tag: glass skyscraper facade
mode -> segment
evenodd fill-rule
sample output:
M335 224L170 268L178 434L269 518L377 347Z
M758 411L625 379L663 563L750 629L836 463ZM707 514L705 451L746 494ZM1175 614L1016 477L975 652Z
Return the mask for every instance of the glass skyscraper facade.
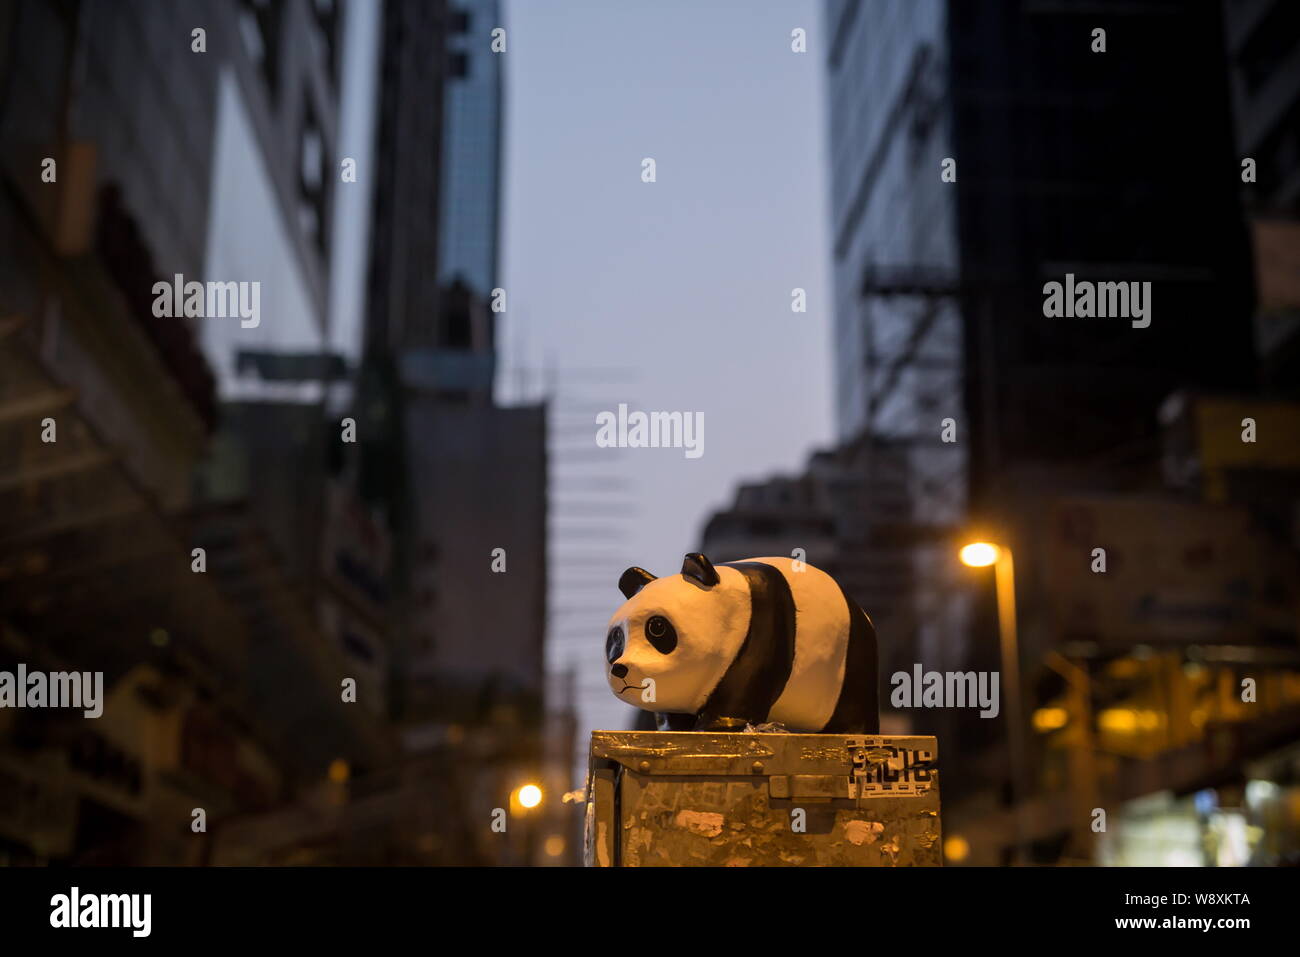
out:
M957 667L964 659L968 610L962 593L952 585L950 557L940 543L941 531L965 520L967 466L956 188L948 82L948 5L942 0L826 0L830 218L834 304L834 403L843 474L836 481L855 490L856 499L839 523L838 570L889 640L882 647L881 667L886 675L917 660ZM898 731L911 727L908 714L887 712L885 720ZM961 441L943 441L947 419Z
M868 6L849 0L828 0L826 17L833 41L829 53L831 200L836 329L836 407L839 438L849 441L869 426L881 435L900 436L913 432L920 421L955 413L935 401L951 386L943 372L961 361L956 305L935 293L948 291L957 265L954 185L941 181L942 160L952 155L945 106L946 6L936 0L890 0Z
M499 212L499 153L501 118L501 54L492 52L492 31L501 26L498 0L459 0L452 6L447 41L447 68L443 120L442 202L439 227L440 283L448 285L458 278L480 297L488 298L496 283Z
M828 53L831 216L835 310L835 404L840 442L850 442L867 433L904 451L913 508L931 519L954 516L962 497L962 463L955 445L938 442L944 418L962 425L962 330L957 298L956 185L944 178L944 161L952 156L947 105L947 6L940 0L886 0L868 5L846 0L827 0L825 25L832 40Z

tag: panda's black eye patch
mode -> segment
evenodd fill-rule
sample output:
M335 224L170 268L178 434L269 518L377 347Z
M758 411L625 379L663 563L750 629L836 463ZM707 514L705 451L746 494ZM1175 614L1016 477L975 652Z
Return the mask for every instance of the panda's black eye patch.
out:
M648 619L645 626L645 632L647 639L654 648L662 654L669 654L674 650L677 644L677 635L671 622L664 616L656 615Z
M608 662L612 664L623 654L625 643L623 630L620 626L616 626L609 631L607 636L606 651Z

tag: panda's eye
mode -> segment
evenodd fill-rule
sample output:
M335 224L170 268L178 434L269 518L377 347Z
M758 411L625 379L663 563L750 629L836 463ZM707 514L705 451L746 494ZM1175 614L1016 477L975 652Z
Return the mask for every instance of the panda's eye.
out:
M645 624L645 633L648 640L653 647L662 654L669 654L674 650L677 644L677 637L674 627L666 617L657 615L651 617Z
M622 627L616 626L608 632L606 650L608 662L612 664L623 654L625 644L624 639L624 633Z

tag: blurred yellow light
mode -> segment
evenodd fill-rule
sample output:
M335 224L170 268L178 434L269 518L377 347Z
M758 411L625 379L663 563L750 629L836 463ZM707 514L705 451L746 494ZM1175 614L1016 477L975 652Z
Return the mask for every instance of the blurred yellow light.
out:
M350 776L350 768L347 762L342 759L335 759L330 764L328 770L328 776L330 781L337 784L346 783Z
M1114 733L1133 733L1138 728L1137 712L1131 709L1114 708L1102 710L1098 716L1098 724L1103 730Z
M1098 715L1099 726L1105 731L1122 734L1130 734L1140 731L1155 731L1164 725L1164 718L1161 712L1148 709L1113 708L1104 710Z
M566 845L564 837L558 834L554 834L547 837L544 845L545 853L551 857L560 857L564 852Z
M1036 730L1044 733L1063 728L1068 722L1068 713L1065 708L1055 707L1044 707L1036 710L1033 715L1033 725Z
M1142 663L1132 658L1120 658L1110 663L1107 668L1108 672L1115 677L1120 678L1130 678L1136 676L1141 672L1143 667Z
M520 788L518 792L518 800L521 806L525 808L532 808L537 806L541 803L542 797L542 790L536 784L528 784Z
M945 839L943 847L945 858L955 863L960 863L968 857L970 849L968 843L965 838L959 835L952 835Z
M985 567L993 564L999 559L999 546L985 542L977 542L963 546L959 553L960 560L965 564L972 567Z

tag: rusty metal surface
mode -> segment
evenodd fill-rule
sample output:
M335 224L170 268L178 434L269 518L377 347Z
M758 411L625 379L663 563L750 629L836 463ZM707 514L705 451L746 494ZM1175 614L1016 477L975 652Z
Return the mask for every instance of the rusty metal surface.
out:
M600 866L939 866L942 860L936 739L928 736L873 736L599 731L593 733L587 813L587 864Z

